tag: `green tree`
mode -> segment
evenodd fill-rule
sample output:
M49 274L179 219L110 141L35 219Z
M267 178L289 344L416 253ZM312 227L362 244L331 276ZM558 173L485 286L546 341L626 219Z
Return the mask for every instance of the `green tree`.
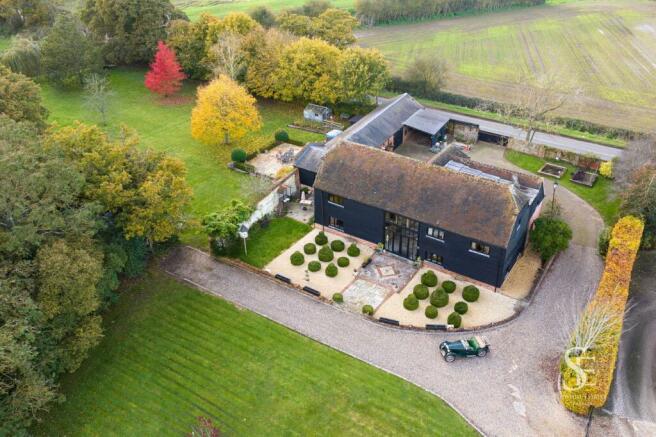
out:
M76 18L68 14L64 14L59 16L53 27L41 45L41 57L42 71L47 79L58 86L71 88L83 86L85 76L101 71L102 66L101 55L97 46L88 35L81 22Z
M0 64L0 113L15 121L27 121L33 123L37 128L41 129L45 127L48 111L41 105L40 87L29 78L19 73L14 73L4 66Z
M12 43L10 47L0 54L0 64L7 66L12 72L24 74L29 77L38 77L41 73L41 52L38 42L30 38L16 36L12 38Z
M249 12L249 16L263 27L267 29L273 27L276 23L276 17L272 11L268 7L264 6L258 6Z
M568 224L563 221L558 219L541 217L535 221L534 226L530 234L530 241L534 248L540 255L543 262L546 262L558 253L565 250L569 247L569 243L572 237L572 231Z
M111 64L146 64L151 61L157 48L157 42L166 39L166 29L171 20L182 19L187 19L186 15L174 7L169 0L87 0L81 12L82 21L88 26L97 41L103 45L102 49L105 60Z
M389 69L386 61L380 52L375 49L363 49L358 47L354 47L344 50L339 60L338 71L338 75L341 86L341 100L346 101L355 101L364 102L368 95L377 95L386 86L390 79Z
M0 34L12 34L24 29L43 27L49 26L53 21L57 11L58 2L50 0L2 0L0 3Z
M203 219L202 223L209 237L210 243L210 247L214 250L220 252L225 250L237 239L237 235L240 224L249 218L252 212L252 208L238 200L233 200L230 205L217 212L209 214Z
M254 31L245 36L241 47L244 54L244 63L246 71L245 76L245 84L251 92L259 96L267 98L272 98L276 96L279 86L274 79L274 75L280 64L281 57L287 46L291 45L296 39L289 33L273 28L266 31Z
M342 48L354 43L356 39L353 32L359 22L347 12L341 9L330 8L326 10L313 20L312 26L314 35L319 38L324 40L338 47Z
M645 228L641 246L646 249L653 249L656 245L656 164L646 164L634 170L628 178L628 183L621 196L622 199L621 210L622 215L633 215L637 217L641 217L645 223Z
M435 94L441 90L446 84L448 70L445 61L439 58L434 56L427 57L424 56L415 58L410 66L405 70L404 78L414 86L418 92L424 95L430 95Z
M208 32L211 23L218 19L206 14L201 14L200 18L192 23L185 20L174 20L169 26L167 44L175 52L178 61L189 78L197 80L205 80L211 77L212 71L212 65L206 61L207 51Z

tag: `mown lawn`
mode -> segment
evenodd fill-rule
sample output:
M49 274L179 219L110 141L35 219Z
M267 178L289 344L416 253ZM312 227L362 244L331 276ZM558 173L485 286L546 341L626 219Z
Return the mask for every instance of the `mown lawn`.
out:
M61 388L67 401L54 407L33 430L36 435L114 435L118 436L159 435L181 436L189 432L197 416L208 416L228 435L276 436L283 435L477 435L460 416L439 399L409 383L300 335L251 312L236 308L224 300L201 293L177 282L153 268L145 278L128 289L105 317L105 337L78 371L63 378Z
M187 14L191 20L195 20L202 13L208 13L212 15L221 16L225 15L231 12L243 12L247 13L256 7L261 6L265 6L276 13L286 9L295 8L303 5L308 0L252 0L230 1L202 0L173 0L172 3L183 10ZM347 9L355 8L355 0L331 0L330 2L333 7Z
M240 242L229 255L256 267L262 268L310 231L312 228L309 224L302 223L287 217L272 219L264 229L257 224L250 229L245 252L243 242Z
M612 180L600 176L592 188L573 183L570 179L572 175L576 170L575 166L560 161L548 160L562 166L567 167L567 171L558 182L558 183L574 193L586 201L598 211L608 226L613 224L617 217L620 201L613 193ZM511 150L506 150L505 155L506 159L519 167L537 174L537 172L547 161L534 156ZM557 180L548 176L540 175L553 180Z
M123 124L139 132L142 146L149 147L175 155L185 162L188 170L188 180L193 189L194 197L190 212L193 217L199 218L220 208L231 200L237 198L255 201L257 195L249 184L249 177L239 174L228 169L230 150L235 147L241 147L250 152L260 149L272 141L274 132L279 128L284 128L295 119L302 116L302 105L263 101L258 104L263 121L263 128L230 146L206 146L194 140L190 133L190 117L197 83L187 83L181 93L181 103L167 104L149 92L143 84L145 69L120 69L112 71L109 77L114 95L111 101L110 113L107 131L112 135L116 135ZM44 84L42 88L45 105L50 111L50 121L64 126L79 120L88 123L99 123L98 117L86 109L82 91L61 91ZM305 142L319 139L323 136L292 129L288 132L293 140ZM196 245L201 244L204 237L195 230L185 234L183 240Z

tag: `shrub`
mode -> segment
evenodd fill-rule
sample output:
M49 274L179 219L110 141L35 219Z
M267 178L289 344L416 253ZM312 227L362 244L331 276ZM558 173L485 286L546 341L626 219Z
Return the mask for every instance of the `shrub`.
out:
M337 260L337 265L340 267L348 267L350 263L350 262L349 258L345 257L339 257Z
M416 284L413 290L413 293L417 299L422 300L428 298L429 294L429 288L422 284Z
M234 148L231 153L231 157L232 161L242 163L246 161L247 159L247 155L246 151L240 148Z
M599 168L599 173L603 176L607 178L612 178L613 176L613 162L611 161L602 162Z
M445 291L440 288L436 290L431 294L430 300L430 304L438 308L444 307L448 304L449 300L449 295Z
M347 252L347 254L352 257L356 257L360 255L360 250L355 243L353 243L348 247Z
M468 305L466 302L460 301L461 302L457 302L454 306L454 311L459 314L464 315L468 310Z
M330 263L326 268L325 272L326 276L330 277L334 277L337 276L338 272L338 268L337 267L334 263Z
M343 301L343 295L340 293L334 293L332 297L333 301L337 303L342 303Z
M303 249L304 253L308 255L315 254L317 249L316 250L316 245L313 243L308 243L304 245Z
M430 319L434 319L437 318L438 314L438 309L434 306L430 305L426 307L425 312L425 316Z
M275 140L279 142L285 142L289 141L289 135L286 131L282 129L278 129L275 133L274 136Z
M318 272L320 269L321 271L321 263L318 261L311 261L308 265L308 270L311 272Z
M369 316L373 315L374 311L373 307L370 305L364 305L362 308L362 313Z
M332 250L326 245L319 250L318 255L319 260L323 262L329 262L333 260L334 258L334 254Z
M304 264L305 260L303 255L301 252L297 251L290 256L291 264L295 266L299 266Z
M530 241L533 246L540 255L543 262L545 262L558 253L568 248L572 235L572 231L568 224L561 220L556 218L541 217L536 220L534 227L530 233Z
M601 257L605 258L607 254L610 241L611 231L610 227L605 227L600 233L598 237L598 252Z
M445 292L450 294L454 292L456 288L456 284L452 281L444 281L441 287Z
M468 302L473 302L477 301L480 295L480 292L478 288L472 285L467 285L463 290L463 291L462 295L464 300Z
M416 310L419 306L419 302L417 298L416 298L414 294L410 294L404 299L403 304L404 308L410 311L412 311Z
M322 231L315 236L315 243L320 246L322 246L328 243L328 239L324 232Z
M447 325L451 325L455 328L459 328L460 327L462 322L462 318L461 315L455 312L453 312L448 316L447 321Z
M342 252L345 248L345 243L341 240L333 240L330 244L331 249L335 252Z
M429 270L422 274L421 279L421 283L427 286L428 287L433 287L437 285L438 281L438 279L435 273L431 270Z

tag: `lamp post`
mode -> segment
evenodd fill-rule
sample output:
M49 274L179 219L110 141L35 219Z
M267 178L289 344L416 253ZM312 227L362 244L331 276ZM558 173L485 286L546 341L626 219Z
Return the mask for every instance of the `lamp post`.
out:
M554 181L553 188L552 199L551 212L551 216L553 217L555 205L555 199L556 191L559 185L557 181Z

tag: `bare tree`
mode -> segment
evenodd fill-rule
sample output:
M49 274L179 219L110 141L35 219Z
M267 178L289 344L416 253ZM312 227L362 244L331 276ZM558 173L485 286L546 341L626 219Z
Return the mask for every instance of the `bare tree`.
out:
M426 98L431 94L434 94L440 91L446 84L448 73L448 67L444 60L434 56L421 56L416 58L410 66L405 71L404 77L407 81L416 85Z
M102 126L107 124L107 117L111 98L114 94L109 88L109 83L106 77L96 74L92 74L85 79L85 104L90 110L99 114Z
M239 75L242 71L244 66L244 55L242 48L243 36L229 32L222 35L217 42L211 48L211 55L213 59L213 70L216 77L222 74L228 75L231 79L236 80Z
M551 114L563 107L571 97L579 94L580 90L571 88L558 75L545 74L532 81L524 76L520 76L516 82L516 89L513 93L514 97L509 105L505 105L504 114L507 118L519 118L525 121L526 136L525 140L527 145L531 145L540 122L546 121Z
M628 186L635 171L643 167L650 166L656 166L656 134L651 134L636 138L629 142L626 148L614 166L613 173L616 179L617 187L623 190Z
M570 338L569 347L577 349L582 352L586 352L591 349L604 345L615 340L615 336L621 331L621 326L623 318L623 314L608 304L600 303L595 303L587 307L584 311Z

